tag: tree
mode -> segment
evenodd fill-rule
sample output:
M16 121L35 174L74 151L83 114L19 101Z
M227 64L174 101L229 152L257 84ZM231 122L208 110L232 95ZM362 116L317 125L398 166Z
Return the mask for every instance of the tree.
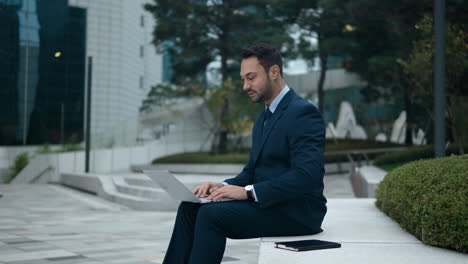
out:
M345 11L344 19L356 29L348 36L354 44L350 45L349 54L349 61L347 69L358 74L367 82L367 86L362 92L367 101L373 101L383 98L390 102L403 101L407 116L406 144L412 144L412 129L417 125L431 129L431 126L425 125L427 118L422 118L415 114L421 109L418 101L423 101L413 88L398 60L406 60L412 51L412 43L419 38L420 33L415 27L425 15L432 15L433 0L416 1L398 0L385 0L381 1L365 0L353 1L352 0L340 1ZM448 21L461 25L467 25L468 2L461 0L446 0L446 16Z
M318 110L323 113L324 99L324 85L328 68L328 57L332 55L339 56L345 56L350 42L346 37L347 32L353 29L348 26L347 28L341 1L332 0L296 1L297 0L284 1L278 0L276 4L276 10L279 16L285 17L284 21L299 32L299 41L296 52L304 59L310 62L314 62L315 58L318 56L320 60L320 76L317 84L318 98ZM311 42L311 39L317 39L316 44Z
M363 0L359 1L347 1L345 8L349 21L356 29L350 36L354 44L350 50L350 61L347 65L349 70L357 73L368 82L362 93L367 101L375 101L383 97L389 103L395 103L402 102L407 115L406 144L412 144L412 128L414 128L414 111L411 89L404 78L402 67L397 63L397 59L407 57L411 48L411 42L415 40L417 36L415 25L429 8L423 1L407 1L403 0L391 1L380 1Z
M466 120L463 116L468 110L468 85L466 84L468 80L468 32L464 30L462 26L456 25L448 24L446 38L446 94L447 98L446 109L446 115L447 123L451 137L458 146L460 154L464 154L464 144L467 133L467 124ZM430 99L429 102L433 102L433 69L432 65L434 53L433 19L427 15L416 27L420 32L421 38L413 42L412 50L410 56L405 60L399 60L399 64L403 67L405 73L410 81L412 87L419 93ZM432 118L432 107L429 106L428 113Z
M215 124L215 127L224 126L229 126L221 129L229 131L233 139L237 138L241 141L243 134L252 132L253 125L258 113L265 107L263 105L250 103L246 103L245 95L239 92L238 88L243 84L238 80L236 81L227 81L224 85L223 89L214 89L210 90L207 96L206 104L214 117L215 122L219 122L219 124ZM230 109L227 113L223 113L220 107L222 105L225 98L230 98ZM233 142L234 144L228 150L241 150L239 142Z
M153 43L158 47L165 43L165 47L170 56L174 72L172 82L180 87L202 86L205 92L207 87L204 78L207 64L216 59L220 59L221 65L222 87L234 72L238 73L238 66L235 62L242 47L259 42L267 42L282 47L292 44L292 40L285 30L281 20L274 16L268 0L258 0L254 1L242 0L233 1L225 0L210 0L206 1L194 0L189 1L175 0L154 0L153 4L146 4L144 8L152 14L157 22L153 34ZM212 148L215 153L225 152L230 126L226 123L230 120L222 118L215 134L215 141ZM220 117L226 116L230 109L230 99L226 97L222 100Z
M203 92L201 88L194 86L189 87L183 86L178 87L174 85L166 84L157 84L151 88L147 95L147 97L142 103L142 105L139 110L142 112L151 111L154 106L161 107L167 106L172 104L177 98L195 96L203 96Z

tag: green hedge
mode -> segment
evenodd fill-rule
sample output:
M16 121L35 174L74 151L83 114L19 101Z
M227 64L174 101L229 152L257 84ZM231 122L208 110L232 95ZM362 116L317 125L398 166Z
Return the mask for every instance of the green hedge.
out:
M378 166L383 165L399 163L405 163L422 159L429 159L434 157L434 150L432 145L427 146L421 146L411 147L399 152L393 152L385 154L380 156L375 159L373 164ZM451 145L447 150L446 156L453 154L458 154L458 146ZM464 146L465 153L468 153L468 146Z
M162 163L171 164L179 163L196 164L236 164L238 163L243 164L247 163L249 156L249 152L231 153L214 155L207 152L190 152L184 153L176 154L155 159L151 162L154 164L164 164ZM325 152L325 163L344 162L349 162L348 157L344 154L336 154ZM369 154L369 159L374 157L378 154Z
M385 148L400 147L404 147L405 145L389 142L379 142L372 140L350 139L337 139L336 141L331 139L326 139L326 143L325 148L326 152L339 151L349 150L368 149Z
M209 152L194 152L177 154L155 159L152 163L154 164L159 163L193 163L198 164L221 163L240 163L244 164L248 161L250 149L245 149L237 152L215 155L210 154ZM393 147L401 147L402 145L386 142L377 142L370 140L342 139L337 140L337 141L326 139L325 163L340 162L349 162L348 158L346 154L336 154L335 151L341 151L361 149L390 148ZM380 154L368 154L369 158L372 159Z
M458 156L453 155L445 158L415 161L402 166L391 171L379 185L376 191L376 206L397 222L405 229L426 244L452 249L467 253L468 247L468 155Z
M189 152L187 153L183 153L167 156L153 160L152 164L161 164L165 163L172 164L177 163L200 164L228 164L232 163L235 164L239 163L243 164L247 163L249 156L249 152L233 153L221 154L217 155L213 155L208 152Z

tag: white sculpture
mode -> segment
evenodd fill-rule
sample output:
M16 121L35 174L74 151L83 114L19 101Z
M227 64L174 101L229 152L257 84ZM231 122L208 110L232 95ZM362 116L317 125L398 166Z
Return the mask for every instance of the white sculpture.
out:
M334 125L332 124L334 123L329 122L326 129L326 138L337 138L337 133Z
M333 137L336 138L342 138L363 139L367 139L367 135L363 127L358 125L352 108L351 104L345 101L341 103L337 123L336 128L330 123L328 124L326 137L329 138Z
M403 144L405 142L406 132L406 112L402 111L397 119L394 124L391 135L390 140L391 142Z
M388 140L387 136L383 133L380 133L376 135L375 140L375 141L380 142L387 142Z
M403 111L395 122L392 131L392 133L390 141L395 143L399 143L401 144L405 143L407 126L406 125L406 113L407 112ZM412 136L413 144L416 145L422 145L426 144L425 134L423 130L419 128L417 132L416 133L414 129L410 132L412 132Z
M415 135L414 129L412 132L413 144L416 145L425 145L426 143L425 134L422 129L418 129L418 131Z

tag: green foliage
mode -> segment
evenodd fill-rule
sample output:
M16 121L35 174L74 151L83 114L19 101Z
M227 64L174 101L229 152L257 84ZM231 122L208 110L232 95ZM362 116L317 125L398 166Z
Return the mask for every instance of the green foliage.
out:
M399 60L398 63L402 65L406 73L411 79L413 85L421 92L431 94L433 87L433 70L432 63L434 52L433 20L431 16L426 16L415 26L419 32L420 38L413 42L411 54L407 60ZM468 33L463 31L462 26L449 24L447 25L446 46L446 50L447 90L449 93L462 94L464 86L460 86L459 81L468 70Z
M231 152L220 154L214 154L210 152L199 152L176 154L153 160L153 164L171 163L172 164L176 163L189 164L211 164L209 163L218 164L244 164L248 161L249 155L249 151L237 150L240 152ZM348 158L346 154L336 154L331 152L325 154L325 163L344 162L349 162ZM369 155L370 158L373 158L373 155Z
M242 85L240 81L226 81L223 87L208 90L207 97L207 105L211 113L213 114L218 130L228 131L232 134L250 133L257 116L264 106L261 104L257 104L251 103L249 99L241 89ZM222 111L226 103L225 98L229 98L229 102L227 106L227 110Z
M373 101L379 98L386 97L390 100L394 99L399 100L395 96L397 91L402 97L403 85L400 75L399 65L396 63L396 59L403 56L408 53L410 49L411 41L417 37L414 26L426 10L431 10L422 2L415 2L411 3L402 1L380 1L365 0L361 1L347 1L343 6L346 21L356 29L347 35L353 43L349 53L350 62L346 65L349 70L357 73L367 81L369 85L367 90L363 93L369 101Z
M258 114L262 109L262 104L253 104L242 90L242 83L238 80L232 81L230 80L225 82L222 87L216 86L211 87L197 86L175 88L175 86L161 84L154 86L148 95L148 98L144 101L140 111L150 110L152 106L167 106L172 104L176 100L182 98L187 98L194 96L203 98L213 117L214 125L214 131L224 131L232 136L239 136L243 133L250 133L254 122ZM231 144L226 147L230 150L236 150L238 144Z
M446 47L445 51L446 57L446 72L445 83L447 98L446 108L447 114L447 121L451 134L448 136L459 145L460 151L465 141L465 139L468 135L466 128L467 124L466 120L463 116L468 110L468 86L466 82L468 78L468 34L461 25L448 24L446 35ZM434 36L433 31L433 20L431 16L426 16L416 26L421 37L413 42L413 47L410 55L407 60L399 59L398 62L403 68L405 73L411 84L414 94L420 94L423 101L418 104L426 105L427 111L432 112L431 102L434 102L433 79Z
M349 162L349 159L347 153L341 153L344 151L371 149L389 148L402 147L402 145L394 143L388 142L378 142L371 140L347 139L340 139L336 141L328 139L327 138L325 148L325 163L342 162ZM368 159L372 160L383 154L381 153L370 153L366 154ZM352 157L355 158L364 159L364 157L360 155Z
M178 96L178 92L173 88L173 86L165 84L157 84L159 85L152 86L150 90L147 95L147 97L142 103L142 105L139 110L142 112L148 111L150 110L152 106L164 106L170 104L172 100L176 98Z
M157 47L162 48L169 53L174 72L172 79L173 83L189 85L194 82L203 80L207 64L214 60L218 55L221 60L222 81L224 82L231 71L238 71L238 66L234 63L227 63L229 59L238 60L238 55L242 47L258 42L266 42L280 46L292 44L292 40L285 30L282 22L274 16L270 2L266 0L250 1L246 0L234 1L193 1L171 0L155 0L151 3L145 5L145 9L152 14L157 22L153 34L153 42Z
M145 9L152 14L157 22L153 34L153 42L156 46L169 54L174 73L171 79L172 83L176 84L178 90L193 91L198 87L206 88L205 74L208 63L220 58L222 86L239 70L239 52L243 47L260 42L267 42L279 48L286 48L292 44L293 40L285 30L286 24L275 16L274 9L269 0L211 1L154 0L151 4L145 4ZM217 121L213 145L213 151L218 153L227 151L228 136L239 123L229 125L230 97L224 97L218 104L220 111ZM172 97L172 91L156 87L151 95L143 106L141 110L146 110L151 103L160 101L159 96L169 92ZM219 96L229 94L228 92L219 92ZM207 90L200 91L203 97Z
M432 16L433 8L433 1L417 1L387 0L381 1L367 0L355 1L339 1L344 11L342 20L353 26L355 30L346 35L353 43L348 51L348 61L345 65L347 69L360 75L368 84L362 93L367 102L375 102L379 100L389 103L402 102L407 114L407 128L421 128L426 132L428 143L432 140L431 107L433 100L427 96L417 92L413 84L407 77L399 60L408 58L413 51L412 42L422 39L421 33L416 26L425 15ZM446 18L449 23L465 25L467 20L466 11L468 7L468 2L459 0L447 0L446 5ZM420 69L425 78L433 80L428 67ZM407 143L411 143L411 129L407 129Z
M68 139L66 143L61 146L61 149L53 150L51 149L49 144L45 144L40 147L37 151L38 154L49 154L56 153L69 152L80 151L84 150L84 146L83 148L79 143L76 135L74 135Z
M276 7L276 14L292 28L296 31L298 38L293 54L298 55L309 63L314 63L317 56L320 60L320 77L315 85L317 86L318 104L319 111L323 113L324 107L324 88L326 77L326 72L329 66L328 59L331 56L337 56L346 57L351 47L352 42L346 36L353 28L346 24L346 19L344 19L343 5L342 1L334 0L291 1L276 0L273 5ZM306 97L310 98L314 92L310 91Z
M391 163L392 164L375 165L378 167L382 169L387 172L389 172L396 168L397 168L407 163Z
M84 150L84 147L76 143L68 143L63 145L61 150L58 151L61 152L69 152L80 151Z
M53 149L52 151L49 144L45 144L41 146L37 151L37 153L42 154L47 154L54 153Z
M85 149L79 144L78 139L76 135L72 135L62 147L62 150L59 152L66 152L81 151Z
M5 175L4 180L6 183L10 183L21 171L23 169L27 166L29 161L29 157L27 152L24 152L16 156L13 166L10 168L10 172Z
M374 165L381 166L381 165L398 164L406 163L422 159L429 159L434 157L434 149L432 145L427 146L418 146L410 147L404 150L397 152L388 153L384 155L377 157L374 161ZM446 151L446 155L459 154L459 150L457 146L451 144ZM468 151L468 146L464 146L465 152Z
M140 108L140 112L150 111L153 106L157 106L162 107L171 105L178 99L183 98L198 97L202 97L206 96L207 90L206 85L200 85L194 84L189 86L179 85L162 84L158 84L150 88L152 89L148 92L147 97L142 103L142 105Z
M451 157L417 161L402 166L391 171L379 185L376 191L376 206L393 219L403 228L418 238L424 243L435 246L448 248L467 253L468 249L468 206L467 202L468 196L468 155L458 156L453 155Z
M334 151L353 150L372 149L381 148L402 147L402 145L400 144L389 142L378 142L371 140L349 139L339 139L336 141L331 139L327 139L325 148L327 152Z

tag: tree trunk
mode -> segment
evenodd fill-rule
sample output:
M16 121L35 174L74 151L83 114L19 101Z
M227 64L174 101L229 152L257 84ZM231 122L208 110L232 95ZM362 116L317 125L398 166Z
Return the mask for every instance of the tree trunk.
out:
M403 87L402 85L404 100L404 105L406 113L406 131L405 144L408 145L413 145L413 139L412 134L414 121L414 117L411 100L411 97L409 89L406 85L407 84L403 82Z
M461 106L457 106L457 102L455 97L452 101L451 96L447 96L447 101L446 110L447 128L452 143L458 147L458 152L459 156L464 154L463 138L462 133L457 133L462 131L460 129L459 131L459 126L463 126L461 122L456 122L458 121L456 117L456 108Z
M221 110L218 122L219 122L219 126L215 136L212 149L215 154L226 153L227 151L229 128L229 98L226 96L223 101L223 105L221 106ZM221 64L221 68L222 80L221 89L225 89L225 83L228 79L228 68L227 63L228 55L227 44L222 44L228 41L226 34L222 33L220 36L220 43L222 43L220 48ZM224 1L224 5L226 13L227 18L229 18L230 10L229 5L229 1ZM229 32L228 23L226 23L223 32Z
M319 48L319 55L321 67L320 77L319 78L317 90L318 94L318 109L323 115L324 105L324 83L326 78L327 64L328 55Z

